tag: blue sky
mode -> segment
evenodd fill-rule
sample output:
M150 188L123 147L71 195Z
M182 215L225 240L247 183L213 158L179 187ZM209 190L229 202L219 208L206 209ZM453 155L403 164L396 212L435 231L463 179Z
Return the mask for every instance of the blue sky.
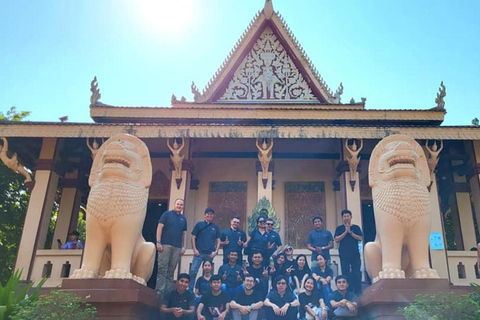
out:
M92 122L89 113L90 81L97 75L103 102L112 105L169 107L172 94L192 100L190 85L192 80L202 89L226 57L257 11L263 8L264 0L227 1L223 0L178 0L172 1L134 0L50 0L14 1L0 0L0 38L2 42L0 53L0 111L5 111L14 105L19 109L33 112L28 119L34 121L58 121L59 117L69 115L69 122ZM281 14L331 89L335 91L341 81L345 87L342 102L367 97L367 109L426 109L434 107L440 81L444 81L447 92L445 125L469 125L474 117L480 117L480 2L473 0L446 1L380 0L373 1L335 0L273 0L274 9Z

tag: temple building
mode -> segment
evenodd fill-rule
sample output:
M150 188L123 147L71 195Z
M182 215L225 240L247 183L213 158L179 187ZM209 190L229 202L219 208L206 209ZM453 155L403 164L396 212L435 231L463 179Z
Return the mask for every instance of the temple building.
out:
M364 233L364 242L373 241L376 234L371 190L368 180L369 159L373 149L381 139L394 134L406 135L416 140L423 148L431 169L430 193L432 220L430 254L431 263L441 276L456 285L466 285L479 278L476 266L476 252L471 251L479 241L480 199L480 126L441 126L445 116L445 86L441 83L436 99L432 96L432 105L424 109L376 110L365 108L365 101L342 101L343 84L333 92L325 82L279 13L274 12L271 2L266 0L265 7L255 16L231 52L202 91L191 84L192 100L172 96L170 107L120 106L109 105L107 96L102 100L97 79L91 82L90 115L95 123L43 122L0 122L0 134L8 143L8 155L4 152L3 163L19 170L24 166L32 172L31 194L15 269L23 269L24 280L38 280L48 275L47 287L55 287L81 264L82 250L57 250L57 239L65 242L69 233L77 229L78 215L83 215L89 192L88 177L96 152L103 141L118 133L129 133L141 139L149 148L153 169L153 175L144 234L148 241L154 242L157 222L161 214L172 206L176 198L185 198L184 212L188 222L189 247L178 268L179 273L188 271L193 254L190 245L190 233L195 223L203 220L205 207L215 208L216 220L221 229L228 227L232 215L241 216L241 229L248 230L248 219L260 204L270 204L279 223L282 242L293 245L296 254L303 253L310 254L305 245L307 234L312 228L313 216L323 216L325 228L333 232L341 222L340 210L349 209L353 214L353 223L360 225ZM54 204L59 206L53 235L48 233ZM333 271L340 272L337 245L332 252ZM15 151L19 163L8 163ZM215 260L216 269L221 263L221 253Z

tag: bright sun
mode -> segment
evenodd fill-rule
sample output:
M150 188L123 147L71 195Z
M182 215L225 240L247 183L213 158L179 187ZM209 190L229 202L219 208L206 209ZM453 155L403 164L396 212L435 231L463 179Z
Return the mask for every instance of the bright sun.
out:
M195 0L139 0L137 3L139 10L141 20L144 26L154 33L175 36L179 36L191 27L194 16L194 6Z

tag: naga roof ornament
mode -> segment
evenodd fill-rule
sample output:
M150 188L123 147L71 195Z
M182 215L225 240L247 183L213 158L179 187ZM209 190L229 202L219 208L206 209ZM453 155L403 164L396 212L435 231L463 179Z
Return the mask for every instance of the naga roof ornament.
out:
M91 82L91 86L90 90L92 93L91 97L90 98L90 107L93 107L100 104L100 105L103 104L99 101L101 97L101 95L100 90L98 86L98 82L96 76L95 76L93 80Z
M217 103L221 104L230 103L276 103L280 102L297 103L333 104L340 100L341 91L337 90L337 96L334 95L321 76L279 13L273 10L272 0L266 0L264 8L256 14L229 54L201 93L193 82L191 88L196 103Z
M444 81L441 81L439 91L437 94L435 101L436 105L437 104L435 108L434 106L434 109L439 110L445 110L445 103L444 98L446 95L446 88L443 82Z

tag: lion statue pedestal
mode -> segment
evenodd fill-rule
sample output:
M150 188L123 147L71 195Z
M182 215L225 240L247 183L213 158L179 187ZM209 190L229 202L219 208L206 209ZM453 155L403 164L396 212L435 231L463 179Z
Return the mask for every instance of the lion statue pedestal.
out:
M437 272L429 267L429 241L431 221L430 196L427 188L430 184L430 177L429 170L425 155L420 145L413 139L407 136L399 135L392 135L380 141L374 149L370 158L369 171L369 182L372 189L372 196L374 208L377 235L374 242L367 243L364 248L366 268L373 282L386 278L394 279L409 278L438 278Z
M101 277L115 279L132 279L144 285L151 275L155 257L155 244L146 242L142 235L142 229L146 214L149 187L152 179L152 168L148 148L139 138L126 134L117 134L106 141L98 150L93 163L89 179L89 184L91 188L87 204L86 233L86 241L81 268L74 271L70 278L81 279L88 279Z

